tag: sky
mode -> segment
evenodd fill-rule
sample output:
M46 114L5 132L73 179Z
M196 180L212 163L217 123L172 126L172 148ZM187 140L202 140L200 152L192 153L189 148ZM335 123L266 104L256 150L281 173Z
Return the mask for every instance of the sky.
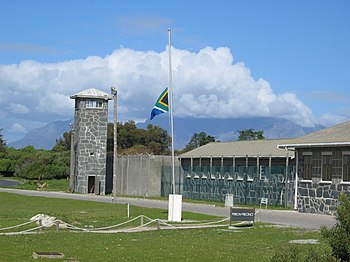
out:
M237 117L266 116L288 119L305 127L318 125L329 126L350 119L350 1L340 1L311 0L307 1L251 0L244 1L228 0L203 1L107 0L100 1L84 0L33 0L2 0L0 11L0 128L7 142L18 140L31 130L57 120L73 119L74 104L70 96L83 90L93 87L110 94L111 85L118 89L118 121L145 121L149 116L156 99L168 84L168 27L172 30L171 41L173 104L175 117L190 117L231 119ZM112 122L112 103L110 103L109 118Z

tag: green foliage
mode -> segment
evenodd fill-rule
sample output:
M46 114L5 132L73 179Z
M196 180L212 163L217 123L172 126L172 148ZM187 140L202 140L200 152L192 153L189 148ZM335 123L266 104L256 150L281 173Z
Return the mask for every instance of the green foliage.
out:
M55 151L65 151L70 150L71 145L71 141L72 131L68 131L63 133L63 136L56 140L56 143L52 150Z
M35 179L39 180L44 179L57 179L64 178L69 176L69 158L70 152L68 151L58 152L42 150L37 150L30 157L26 159L17 167L21 168L16 170L18 175L18 176L29 179Z
M0 160L0 171L14 172L15 176L22 177L28 179L34 179L39 180L44 179L54 179L65 178L69 176L70 152L66 150L62 151L58 151L36 150L33 146L28 146L21 149L7 148L5 153L1 153L3 157Z
M12 163L13 161L7 158L6 159L6 154L4 153L0 153L0 172L2 171L9 172L13 171L11 167L12 167Z
M167 131L157 126L154 126L150 124L147 127L146 136L146 140L145 138L146 145L150 150L151 152L155 154L159 154L166 153L169 146L169 145L171 138L168 136Z
M339 261L336 257L332 256L331 252L328 251L330 251L327 247L315 248L309 248L305 253L301 252L301 248L297 246L293 245L294 246L288 246L283 248L279 250L272 256L270 261L273 262L301 262L305 261L310 262L335 262Z
M273 255L271 259L271 262L295 262L299 261L299 252L296 246L292 246L289 248L284 248L281 250L280 250Z
M247 140L260 140L265 138L263 133L265 132L263 131L254 131L254 129L250 128L252 129L242 130L238 130L239 134L238 140L240 141Z
M194 134L191 138L190 142L186 145L183 151L184 152L186 152L194 149L204 145L210 142L215 142L215 137L208 135L204 132L199 132L201 133L194 133Z
M137 128L137 127L134 121L128 121L124 123L117 122L117 148L119 153L144 153L163 154L167 154L169 145L170 137L168 136L167 131L157 126L148 125L146 130ZM112 123L109 122L107 132L107 147L109 152L113 151L114 135L114 127Z
M337 208L336 217L337 223L333 228L329 229L323 227L321 231L323 237L327 240L331 247L334 255L343 261L350 261L350 195L344 193L340 195L339 200L340 205Z

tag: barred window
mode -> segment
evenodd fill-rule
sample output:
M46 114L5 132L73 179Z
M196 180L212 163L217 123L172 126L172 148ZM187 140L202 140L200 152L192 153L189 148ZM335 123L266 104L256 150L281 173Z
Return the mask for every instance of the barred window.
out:
M322 155L322 180L325 181L331 181L332 179L332 166L331 162L332 160L332 156L330 155Z
M302 178L305 180L311 180L312 178L312 156L310 155L304 155L303 157L303 161Z
M350 182L350 154L346 155L343 155L343 181L346 182Z
M86 100L85 102L86 108L103 108L103 102L100 100Z

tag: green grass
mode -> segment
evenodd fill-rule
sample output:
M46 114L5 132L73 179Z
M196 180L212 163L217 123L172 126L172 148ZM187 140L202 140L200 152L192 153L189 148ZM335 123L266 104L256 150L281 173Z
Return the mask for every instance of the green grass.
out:
M242 228L238 230L229 230L225 228L174 230L163 230L134 233L101 234L68 232L64 230L56 232L54 228L43 230L43 234L11 236L0 236L0 255L1 261L32 261L32 252L37 251L48 252L58 251L64 253L67 258L60 261L74 258L79 261L268 261L271 256L282 248L290 245L288 241L294 239L320 239L320 233L316 231L311 231L288 228L280 228L268 227L258 223L254 228ZM72 200L22 196L8 193L0 193L0 228L25 222L35 214L42 213L50 215L81 227L92 225L96 227L112 225L127 220L125 205ZM159 209L150 209L131 206L131 216L135 217L141 214L154 218L166 219L167 215L166 211ZM215 219L210 216L183 212L183 219L202 220ZM301 253L307 252L309 246L301 245L297 247ZM320 245L315 246L316 250L327 246L321 241ZM53 261L41 259L40 261Z

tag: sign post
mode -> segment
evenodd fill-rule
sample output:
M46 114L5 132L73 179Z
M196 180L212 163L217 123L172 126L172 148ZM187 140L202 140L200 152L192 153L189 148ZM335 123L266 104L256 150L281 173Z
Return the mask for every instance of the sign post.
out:
M231 207L230 210L230 224L231 226L232 222L251 222L254 226L255 218L255 208L239 208Z

